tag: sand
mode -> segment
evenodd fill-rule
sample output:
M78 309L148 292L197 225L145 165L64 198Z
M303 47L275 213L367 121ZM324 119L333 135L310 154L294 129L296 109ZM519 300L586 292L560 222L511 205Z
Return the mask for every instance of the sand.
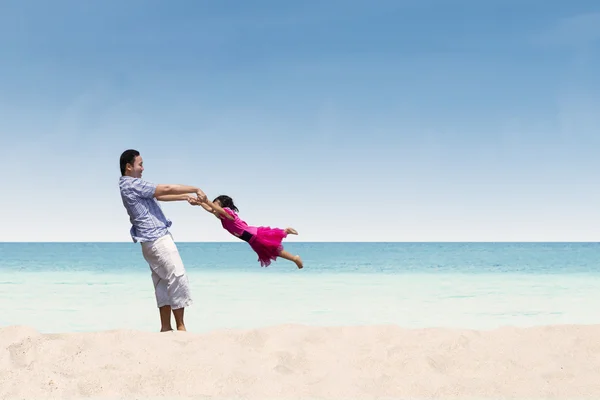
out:
M43 334L26 327L7 327L0 330L0 399L84 398L163 399L246 398L251 399L322 398L355 399L396 398L494 398L600 398L600 326L558 326L527 328L506 328L488 331L433 329L405 329L389 326L341 327L313 327L286 325L245 331L222 331L205 334L177 332L162 333L127 331L112 331L92 333Z

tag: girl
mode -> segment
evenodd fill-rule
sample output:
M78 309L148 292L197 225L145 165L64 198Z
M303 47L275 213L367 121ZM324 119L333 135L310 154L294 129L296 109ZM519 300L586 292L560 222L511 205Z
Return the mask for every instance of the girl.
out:
M237 215L238 210L230 196L222 195L212 200L216 208L207 203L200 202L194 198L189 198L188 201L193 205L200 205L207 211L215 215L221 222L223 228L233 235L249 243L252 249L257 253L259 261L262 267L267 267L279 257L292 261L296 264L299 269L303 268L303 263L299 255L294 256L283 249L281 242L289 234L298 235L297 231L292 228L283 229L260 226L250 226Z

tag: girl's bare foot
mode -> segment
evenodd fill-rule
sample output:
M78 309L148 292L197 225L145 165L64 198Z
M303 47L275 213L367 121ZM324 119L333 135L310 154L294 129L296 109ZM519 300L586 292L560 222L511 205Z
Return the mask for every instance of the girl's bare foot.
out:
M285 229L285 232L288 234L298 235L298 232L294 229L290 227L289 227Z
M303 263L299 255L296 255L293 259L293 260L299 269L302 269L303 267Z
M281 250L279 254L279 256L287 260L289 260L295 263L299 269L303 269L303 263L299 255L293 255L287 251L285 250Z

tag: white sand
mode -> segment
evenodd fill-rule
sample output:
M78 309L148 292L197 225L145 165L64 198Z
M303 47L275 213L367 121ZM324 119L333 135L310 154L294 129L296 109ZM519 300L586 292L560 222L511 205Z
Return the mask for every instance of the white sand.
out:
M288 325L247 331L224 331L201 335L192 333L156 333L125 331L43 335L29 328L11 327L0 329L0 399L83 398L121 398L125 399L170 398L279 398L477 398L600 398L600 326L561 326L483 331L431 329L411 330L385 326L318 328Z

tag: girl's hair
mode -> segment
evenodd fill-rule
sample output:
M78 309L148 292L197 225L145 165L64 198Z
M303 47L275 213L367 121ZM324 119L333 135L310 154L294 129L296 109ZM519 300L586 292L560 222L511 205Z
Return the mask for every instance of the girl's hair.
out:
M228 208L236 212L239 212L238 208L235 205L232 198L226 195L221 195L217 197L212 201L214 202L218 200L223 208L227 207Z

